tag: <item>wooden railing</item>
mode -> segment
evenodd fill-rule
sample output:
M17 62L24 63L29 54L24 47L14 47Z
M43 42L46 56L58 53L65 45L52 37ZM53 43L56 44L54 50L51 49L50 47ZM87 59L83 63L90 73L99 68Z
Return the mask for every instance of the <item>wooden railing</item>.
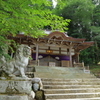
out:
M84 62L80 63L78 63L74 62L73 66L74 64L74 67L78 67L84 71L84 73L90 73L89 66L84 66Z
M84 69L84 62L80 63L78 63L74 62L73 65L75 67L79 67Z

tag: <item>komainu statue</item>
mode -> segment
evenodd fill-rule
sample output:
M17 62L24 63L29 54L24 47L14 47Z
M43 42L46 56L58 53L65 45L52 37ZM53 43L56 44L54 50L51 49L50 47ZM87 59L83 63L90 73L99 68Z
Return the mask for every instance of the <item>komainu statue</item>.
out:
M8 76L13 77L17 75L24 78L27 78L26 74L25 76L25 71L24 71L26 67L28 64L29 57L31 54L31 48L29 46L25 45L19 45L15 53L15 55L13 59L9 61L6 61L6 59L3 55L3 57L1 57L0 62L1 62L0 67L0 73L5 72Z

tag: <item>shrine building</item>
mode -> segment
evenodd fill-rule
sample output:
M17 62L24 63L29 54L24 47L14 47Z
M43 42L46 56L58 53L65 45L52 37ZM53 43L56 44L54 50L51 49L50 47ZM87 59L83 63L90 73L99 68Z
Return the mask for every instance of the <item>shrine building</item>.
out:
M10 36L8 36L8 39L12 39L17 43L21 44L25 44L31 47L32 51L32 55L31 53L32 59L32 64L37 64L41 66L56 66L67 67L71 67L73 66L73 62L79 63L79 57L80 51L81 51L89 47L95 42L92 41L88 42L84 41L87 39L83 39L70 37L64 33L62 32L57 31L51 32L49 31L46 36L38 38L34 38L29 36L25 36L24 34L18 34L14 37Z

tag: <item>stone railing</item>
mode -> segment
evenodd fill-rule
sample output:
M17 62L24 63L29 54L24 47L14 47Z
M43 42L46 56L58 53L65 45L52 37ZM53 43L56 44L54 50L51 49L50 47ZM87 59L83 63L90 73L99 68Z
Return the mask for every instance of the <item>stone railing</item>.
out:
M28 65L25 72L26 76L30 77L28 78L33 78L34 76L35 69L34 65Z

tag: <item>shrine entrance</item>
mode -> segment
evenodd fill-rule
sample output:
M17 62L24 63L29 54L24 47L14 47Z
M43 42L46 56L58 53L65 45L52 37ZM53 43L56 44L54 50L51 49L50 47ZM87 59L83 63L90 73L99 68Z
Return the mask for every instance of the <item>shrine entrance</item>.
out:
M34 61L37 59L39 63L40 66L58 66L69 67L70 60L69 56L69 52L67 48L62 48L58 46L59 47L55 46L56 47L52 46L44 46L46 45L43 46L39 45L38 48L38 50L33 50L32 57ZM33 48L35 48L34 46Z

